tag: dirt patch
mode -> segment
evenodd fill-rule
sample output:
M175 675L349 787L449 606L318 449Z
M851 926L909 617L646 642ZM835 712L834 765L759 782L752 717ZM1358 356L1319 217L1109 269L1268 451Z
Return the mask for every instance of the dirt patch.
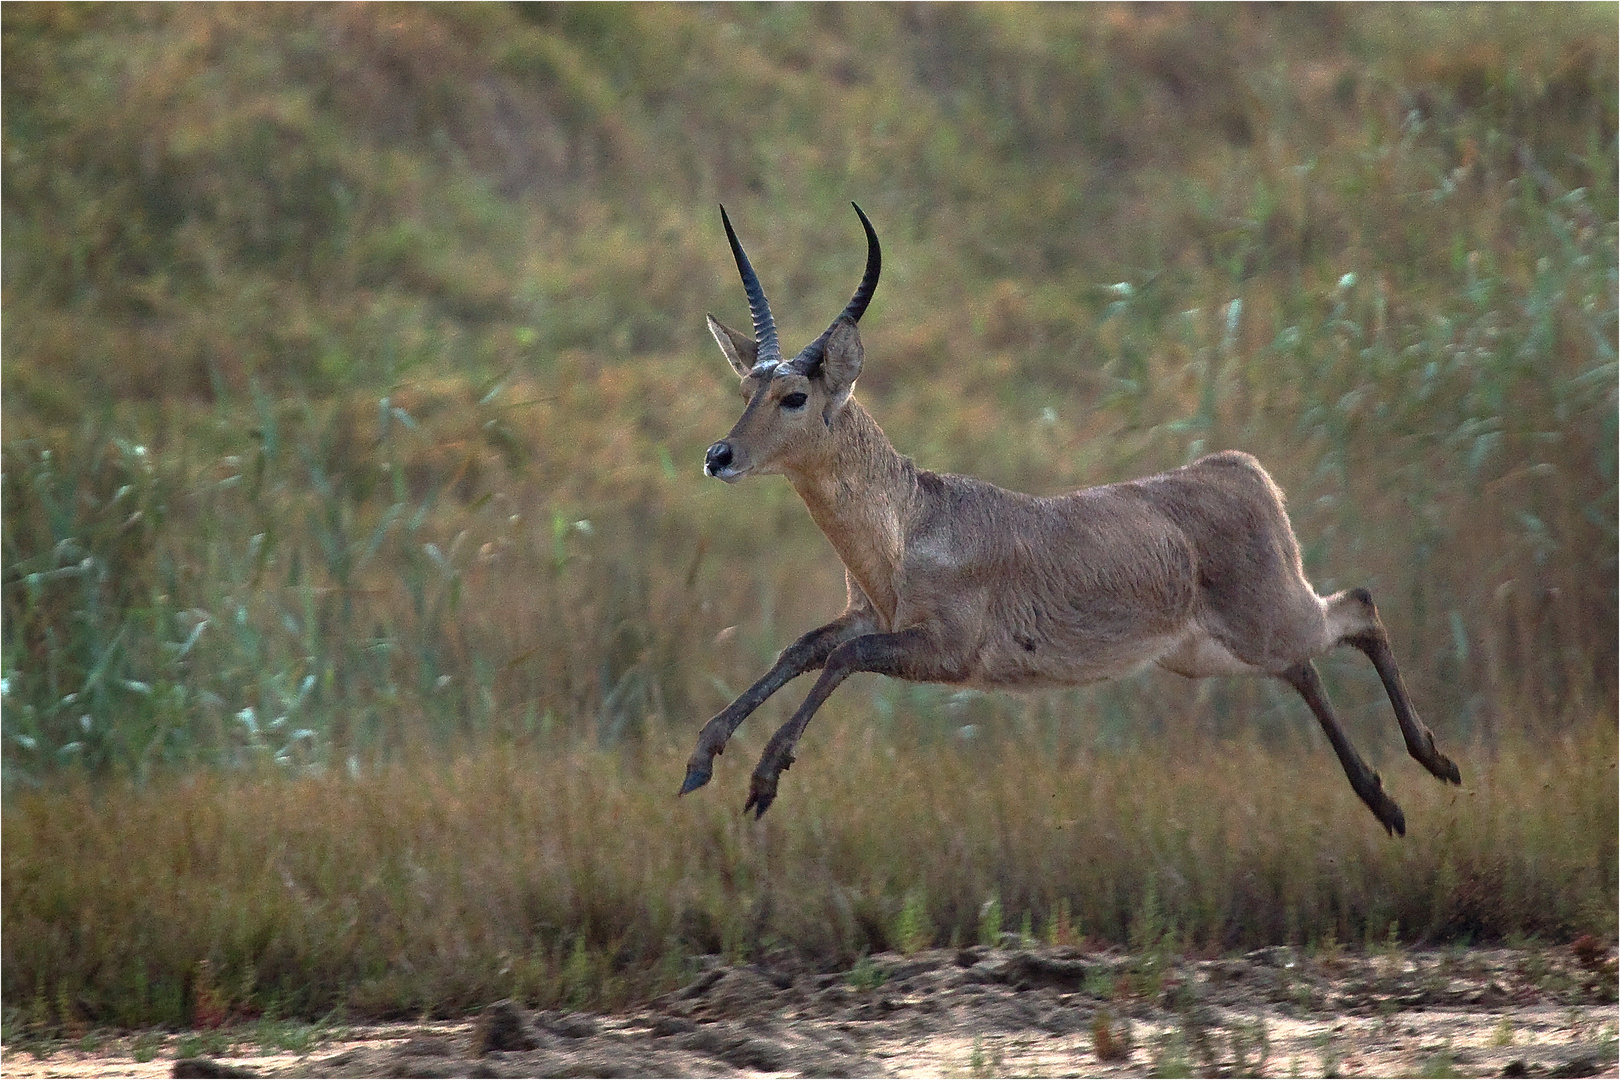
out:
M526 1010L501 1002L465 1023L355 1027L310 1054L135 1061L117 1039L92 1053L61 1050L41 1057L5 1048L6 1077L225 1075L344 1077L930 1076L1065 1075L1617 1076L1616 965L1611 949L1581 950L1450 950L1333 957L1280 947L1206 961L1060 948L935 950L911 956L881 955L842 973L819 973L791 960L731 967L711 959L690 985L636 1012L614 1016Z

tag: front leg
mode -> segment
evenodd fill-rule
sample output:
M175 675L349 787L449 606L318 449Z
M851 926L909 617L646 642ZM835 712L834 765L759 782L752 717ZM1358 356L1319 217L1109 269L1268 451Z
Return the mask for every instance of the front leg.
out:
M874 627L869 613L852 608L833 621L806 633L782 652L768 672L704 726L698 738L696 747L688 763L686 776L679 793L683 795L706 784L712 776L712 758L721 753L737 727L762 703L785 684L806 671L822 667L829 655L842 643L869 631Z
M762 816L775 798L779 776L794 762L793 750L814 713L848 676L859 671L875 672L912 681L953 683L961 681L962 673L952 659L943 655L938 636L930 627L920 626L894 633L868 633L835 647L826 659L821 676L795 714L772 736L751 778L750 793L743 813L756 808L756 818Z

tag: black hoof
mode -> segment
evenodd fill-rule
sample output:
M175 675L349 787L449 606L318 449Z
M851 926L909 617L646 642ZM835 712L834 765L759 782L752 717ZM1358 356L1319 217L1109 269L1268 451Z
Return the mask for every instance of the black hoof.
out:
M1380 815L1387 833L1391 835L1405 836L1405 826L1404 815L1400 809L1391 805L1390 809L1391 813L1387 818Z
M1381 799L1380 804L1372 807L1375 814L1385 827L1388 834L1404 836L1406 832L1404 814L1394 802L1380 792Z
M1441 755L1440 760L1444 773L1442 778L1448 780L1453 784L1460 786L1462 782L1459 770L1455 763L1448 758Z
M750 809L755 810L756 821L762 816L774 801L776 794L776 783L774 779L767 781L755 775L751 782L749 797L742 812L746 815Z
M1404 814L1398 806L1383 790L1380 778L1377 773L1373 773L1369 784L1364 789L1358 788L1358 793L1390 835L1405 836L1405 823Z
M701 787L708 783L712 775L712 769L688 764L686 776L678 795L684 795Z

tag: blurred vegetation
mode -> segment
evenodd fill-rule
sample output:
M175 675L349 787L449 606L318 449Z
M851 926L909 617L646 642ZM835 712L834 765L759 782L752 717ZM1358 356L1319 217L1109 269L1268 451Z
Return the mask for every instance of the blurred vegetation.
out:
M701 313L747 325L714 203L725 199L771 293L787 344L818 331L847 298L862 261L850 198L866 207L885 242L885 280L862 326L869 359L859 393L899 447L923 463L1042 493L1140 475L1225 446L1256 452L1282 484L1317 588L1371 587L1421 711L1479 788L1528 763L1527 743L1593 749L1610 764L1616 697L1616 10L1611 6L7 5L2 15L3 549L4 996L11 1001L111 1000L136 977L169 1006L96 1006L126 1020L177 1018L186 963L267 979L271 955L336 956L273 919L233 946L189 907L184 941L118 923L127 961L45 945L95 904L90 885L27 891L70 844L31 823L100 805L115 849L138 845L139 809L198 766L223 768L185 791L342 800L438 747L563 761L673 792L684 742L791 637L840 609L842 569L785 483L726 488L700 477L701 449L732 423L736 399ZM835 742L863 729L898 754L936 755L965 738L1065 770L1058 743L1121 754L1171 800L1140 755L1253 733L1278 759L1273 811L1343 785L1302 703L1267 682L1145 676L1091 690L1021 699L857 679L826 707L772 817L801 830L872 792L840 784ZM1541 876L1520 880L1522 905L1461 926L1421 906L1399 925L1427 935L1612 932L1614 828L1574 831L1526 780L1516 812L1570 864L1609 866L1570 902L1586 915L1526 914L1555 894ZM1324 666L1348 725L1422 833L1427 780L1405 761L1376 676L1353 656ZM787 715L792 691L754 718L710 790L638 821L681 851L742 785L751 743ZM1343 899L1301 905L1298 924L1190 919L1195 937L1225 942L1357 932L1388 908ZM612 920L563 906L545 955L628 972L653 955L614 952ZM993 880L1010 922L1056 898L1024 885L1035 849L984 847L968 881ZM978 909L888 870L882 904L926 896L921 925L973 934ZM478 999L489 980L452 989L428 979L348 1000L373 1010ZM384 981L421 958L403 944L350 959ZM1371 862L1367 890L1392 889L1429 847ZM1477 858L1511 879L1519 836L1492 834ZM358 976L338 964L299 1007L329 1007ZM1120 940L1125 924L1074 891L1074 918ZM1279 825L1264 836L1270 860L1322 836ZM1613 775L1594 779L1597 817L1615 821ZM355 883L333 877L310 894L339 907ZM417 842L399 834L376 848L408 864ZM679 912L644 932L657 953ZM1374 832L1350 810L1332 828ZM452 917L394 906L390 918Z

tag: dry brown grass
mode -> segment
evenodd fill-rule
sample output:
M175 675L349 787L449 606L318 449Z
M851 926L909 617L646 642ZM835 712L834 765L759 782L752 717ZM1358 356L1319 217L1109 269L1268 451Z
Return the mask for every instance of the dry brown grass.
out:
M1613 934L1615 897L1615 731L1600 722L1542 745L1525 741L1459 753L1465 788L1445 789L1403 759L1385 761L1386 781L1408 810L1409 836L1392 841L1365 815L1322 746L1267 751L1251 740L1195 740L1121 752L1091 748L1074 732L1056 754L1038 738L1011 736L972 744L900 745L835 709L817 726L774 811L758 824L736 813L754 735L740 738L708 790L676 800L686 740L657 735L632 756L578 741L411 756L356 775L177 776L143 786L78 784L11 795L2 827L7 1004L78 1022L132 1024L187 1020L201 969L230 1015L319 1015L339 1005L370 1016L458 1012L495 998L609 1007L674 985L694 952L745 956L787 946L832 969L930 926L936 944L974 941L986 898L1000 896L1007 926L1049 927L1064 909L1072 931L1092 941L1217 951L1272 942L1456 941Z

